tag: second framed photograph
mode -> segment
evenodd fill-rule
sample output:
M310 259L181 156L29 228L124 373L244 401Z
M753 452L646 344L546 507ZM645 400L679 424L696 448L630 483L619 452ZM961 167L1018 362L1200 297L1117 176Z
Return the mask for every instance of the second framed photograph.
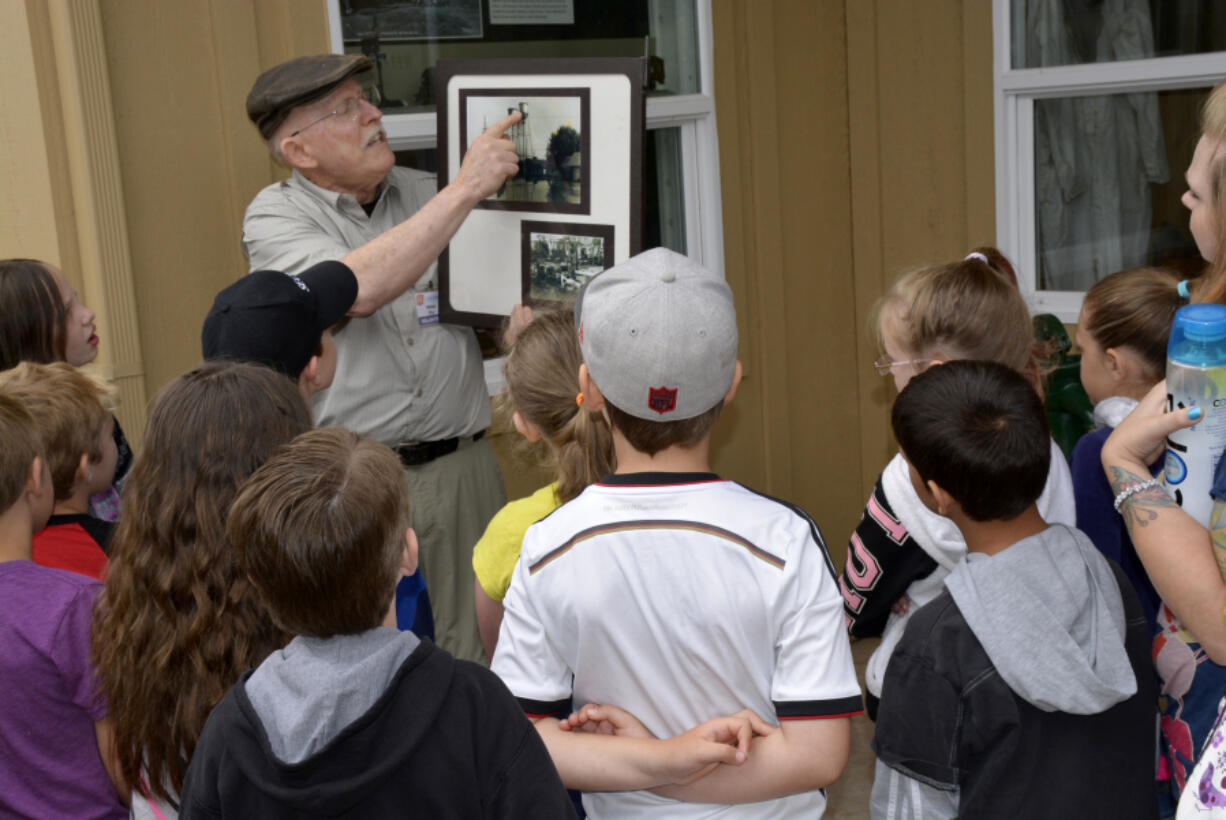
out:
M582 286L591 278L614 264L614 226L585 223L522 221L521 225L522 263L522 304L536 306L553 306L573 302Z
M465 89L460 91L460 143L466 152L474 139L492 125L514 112L521 113L521 119L506 133L515 146L519 161L519 173L477 206L483 208L587 215L590 211L590 93L588 88L538 88L534 89Z

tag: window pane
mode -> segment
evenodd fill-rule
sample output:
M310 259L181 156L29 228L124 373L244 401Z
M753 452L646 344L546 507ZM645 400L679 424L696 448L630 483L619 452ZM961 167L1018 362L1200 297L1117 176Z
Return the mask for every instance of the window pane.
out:
M1011 0L1012 68L1023 68L1069 65L1226 51L1226 5L1218 0L1121 0L1117 3L1086 0Z
M650 55L650 96L701 92L695 0L553 0L550 4L525 0L393 0L333 0L339 3L345 53L364 53L376 63L378 83L384 100L381 106L386 113L427 113L435 111L432 82L433 67L438 59L618 57ZM559 12L530 23L535 10L551 6Z
M1145 265L1171 267L1193 276L1204 267L1188 228L1188 212L1179 201L1186 188L1184 175L1199 136L1199 109L1208 89L1183 90L1037 100L1034 107L1036 235L1040 290L1084 291L1109 273Z

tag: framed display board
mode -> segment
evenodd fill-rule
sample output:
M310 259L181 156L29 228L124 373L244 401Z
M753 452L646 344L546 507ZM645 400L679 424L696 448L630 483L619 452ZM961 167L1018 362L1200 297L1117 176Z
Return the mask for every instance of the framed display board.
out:
M645 58L593 58L470 61L439 61L436 76L440 191L456 176L471 141L513 110L525 115L507 134L519 155L520 172L474 208L439 259L440 321L481 326L498 326L516 302L541 305L571 302L583 281L642 250Z

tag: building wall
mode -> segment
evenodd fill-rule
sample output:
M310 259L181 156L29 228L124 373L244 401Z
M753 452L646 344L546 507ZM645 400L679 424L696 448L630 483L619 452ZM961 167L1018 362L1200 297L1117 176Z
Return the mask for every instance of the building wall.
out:
M994 238L991 5L973 0L811 2L807 0L714 0L715 90L720 146L727 276L738 301L746 376L728 424L720 429L714 459L719 470L804 506L821 527L838 563L877 475L893 453L888 417L894 387L870 366L879 352L869 319L872 306L895 276L909 267L959 257Z
M994 237L991 5L977 0L934 0L921 4L889 0L712 0L717 111L727 276L737 299L745 380L717 428L713 460L721 473L800 504L820 523L838 561L877 473L892 454L887 418L893 388L870 367L878 351L867 316L890 279L906 267L958 256ZM147 395L199 361L198 329L214 293L247 270L238 245L242 210L255 192L281 176L244 114L244 97L258 72L284 59L329 48L324 0L122 0L0 0L0 34L13 67L0 80L0 256L28 255L59 263L99 314L103 370L122 387L121 421L139 437ZM513 496L530 489L542 474L522 470L503 440L499 446Z

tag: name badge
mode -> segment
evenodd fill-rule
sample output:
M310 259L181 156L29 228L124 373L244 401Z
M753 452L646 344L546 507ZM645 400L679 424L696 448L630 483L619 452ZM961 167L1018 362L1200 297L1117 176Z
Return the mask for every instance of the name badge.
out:
M415 306L419 325L427 325L439 323L439 295L438 290L418 291L415 295Z

